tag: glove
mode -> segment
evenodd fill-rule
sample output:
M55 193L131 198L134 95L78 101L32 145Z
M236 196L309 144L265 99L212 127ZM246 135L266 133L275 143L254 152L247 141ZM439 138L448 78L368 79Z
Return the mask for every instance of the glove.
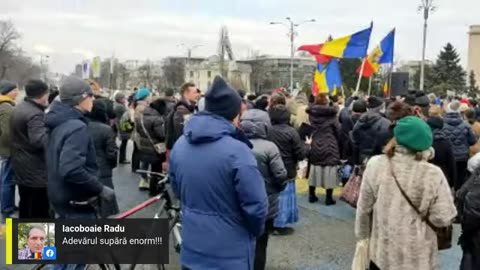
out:
M99 195L100 198L107 201L113 201L115 198L115 194L114 190L106 186L104 186L100 194Z

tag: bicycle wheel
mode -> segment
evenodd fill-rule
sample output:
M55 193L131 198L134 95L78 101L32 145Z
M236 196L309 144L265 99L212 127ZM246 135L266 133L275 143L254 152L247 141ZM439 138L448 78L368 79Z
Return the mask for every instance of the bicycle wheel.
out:
M45 270L49 269L47 264L41 264L33 266L34 267L30 270Z
M91 265L86 265L85 270L121 270L121 269L120 265L116 264L89 264Z

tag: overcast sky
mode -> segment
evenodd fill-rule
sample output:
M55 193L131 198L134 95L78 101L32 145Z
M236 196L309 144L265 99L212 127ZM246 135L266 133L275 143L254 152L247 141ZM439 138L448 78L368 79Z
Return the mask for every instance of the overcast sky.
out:
M57 72L71 72L76 64L89 55L98 55L104 58L113 55L121 59L146 59L157 60L170 55L186 55L186 50L176 45L183 43L189 45L204 45L193 52L193 56L208 56L217 53L220 26L224 24L228 27L234 53L237 58L247 57L251 51L257 50L269 55L289 55L289 42L286 28L280 25L268 25L272 21L285 21L284 17L291 16L296 22L314 18L318 22L300 25L295 46L323 42L330 34L337 38L369 26L370 20L374 21L371 48L377 44L393 27L397 27L396 59L402 61L421 58L422 16L417 10L420 0L265 0L0 0L0 19L11 19L22 34L21 46L38 61L40 51L50 54L50 68ZM433 0L438 8L431 16L428 41L427 57L434 59L443 45L451 41L462 57L462 63L466 66L468 46L468 25L480 24L480 0Z

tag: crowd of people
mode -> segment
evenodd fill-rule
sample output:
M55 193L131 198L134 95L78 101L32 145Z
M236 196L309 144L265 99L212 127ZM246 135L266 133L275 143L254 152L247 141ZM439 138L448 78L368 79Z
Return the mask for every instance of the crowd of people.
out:
M461 269L480 269L480 190L477 185L480 181L480 106L475 101L457 97L437 97L418 91L410 91L406 96L386 98L354 95L345 100L322 93L309 98L303 93L293 97L286 91L276 91L270 95L254 96L233 88L218 76L204 94L192 83L186 83L179 89L177 98L175 89L166 89L161 97L147 88L135 89L131 95L119 91L112 99L104 97L98 83L71 76L65 79L58 89L51 89L41 80L30 80L25 86L26 97L17 104L18 88L14 82L0 81L0 147L1 211L3 218L12 216L17 210L19 218L88 218L107 217L119 213L112 172L116 166L130 164L132 172L139 174L139 188L156 195L156 183L144 171L167 173L174 191L180 200L182 209L182 242L181 261L183 269L265 269L269 236L295 233L293 226L299 219L295 184L300 162L307 160L306 176L309 185L308 202L318 204L317 187L326 189L325 206L337 204L332 191L340 184L345 185L352 167L362 168L352 173L361 173L362 179L356 215L355 232L358 241L368 241L371 269L393 270L400 269L437 269L437 230L450 226L455 220L462 225L461 245L464 251ZM134 143L130 161L127 157L127 146L130 140ZM20 193L19 208L15 207L15 185ZM78 204L87 200L98 206ZM56 269L68 269L63 265L55 265Z

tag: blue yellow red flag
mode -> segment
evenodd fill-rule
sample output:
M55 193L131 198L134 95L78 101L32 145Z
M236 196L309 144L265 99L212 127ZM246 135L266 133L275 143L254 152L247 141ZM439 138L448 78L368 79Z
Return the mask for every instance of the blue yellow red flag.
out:
M377 47L372 50L368 56L364 61L366 61L364 67L362 75L364 77L371 77L376 72L380 69L381 64L393 64L394 58L395 29L393 29L381 42ZM360 73L361 69L361 65L357 70L357 73Z
M371 23L370 27L366 29L362 30L351 35L325 42L319 51L319 54L324 55L330 56L338 58L362 58L366 56L369 44L371 34L373 26L373 23Z
M338 91L342 85L342 81L341 76L339 65L337 59L333 59L328 63L323 65L318 63L315 71L312 90L312 94L315 96L319 93L328 93L331 95L336 95Z

